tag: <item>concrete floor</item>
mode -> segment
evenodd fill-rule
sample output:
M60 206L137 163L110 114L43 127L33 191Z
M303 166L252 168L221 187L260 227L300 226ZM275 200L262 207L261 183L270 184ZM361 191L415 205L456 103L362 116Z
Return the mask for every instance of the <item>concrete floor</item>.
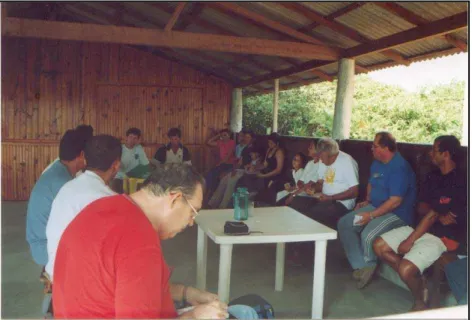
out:
M310 318L313 277L313 270L302 267L293 267L287 264L285 270L285 284L282 292L275 292L275 245L240 245L234 246L230 296L234 298L249 293L257 293L272 303L277 318ZM2 202L2 318L41 318L42 286L38 279L40 271L31 258L25 236L26 202ZM351 272L338 240L329 242L327 255L324 318L357 318L376 317L407 312L412 304L409 292L377 276L368 287L362 290L356 289L355 282L351 280ZM163 245L166 259L169 265L175 267L172 277L173 281L192 285L196 284L196 250L197 228L194 226L171 240L165 241ZM219 251L217 246L209 239L207 289L212 292L217 292Z

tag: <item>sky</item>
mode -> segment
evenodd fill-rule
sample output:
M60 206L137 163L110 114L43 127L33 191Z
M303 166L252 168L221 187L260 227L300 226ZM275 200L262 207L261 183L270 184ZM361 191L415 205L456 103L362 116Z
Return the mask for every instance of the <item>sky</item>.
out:
M468 78L468 53L460 53L454 55L431 60L413 63L408 66L399 66L367 73L371 78L382 83L393 85L397 85L409 91L415 91L421 87L427 85L444 84L449 83L454 79L464 81Z

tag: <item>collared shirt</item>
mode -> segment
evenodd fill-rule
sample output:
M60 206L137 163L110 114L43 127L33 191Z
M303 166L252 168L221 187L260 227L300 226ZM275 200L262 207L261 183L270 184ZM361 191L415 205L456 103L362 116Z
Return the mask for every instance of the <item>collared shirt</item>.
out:
M41 174L41 175L43 174L52 167L52 165L61 160L60 159L58 156L57 158L46 167ZM80 170L76 173L75 177L81 176L80 175L84 172Z
M140 145L136 145L131 149L127 148L125 144L122 145L122 153L120 170L115 177L119 179L125 179L126 173L137 167L139 165L148 165L149 161L144 151L144 148Z
M28 241L33 259L39 265L45 266L48 260L47 245L46 228L50 214L52 203L62 186L73 178L65 165L59 161L52 164L50 169L40 176L32 190L28 204L27 210L26 229L26 240Z
M175 163L183 163L191 165L191 160L190 153L186 147L179 143L179 148L175 154L172 148L170 143L161 147L155 152L154 158L162 164Z
M117 194L111 190L97 174L91 171L87 170L81 176L66 183L61 189L52 203L51 213L48 221L46 230L48 255L49 259L45 269L53 281L54 266L55 258L60 239L64 231L71 222L87 205L100 198Z

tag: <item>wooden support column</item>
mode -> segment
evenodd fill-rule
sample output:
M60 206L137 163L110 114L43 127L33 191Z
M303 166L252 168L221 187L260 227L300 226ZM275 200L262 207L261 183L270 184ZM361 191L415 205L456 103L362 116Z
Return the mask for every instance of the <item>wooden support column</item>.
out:
M336 96L335 109L333 123L332 137L335 139L348 139L350 135L351 115L353 100L355 66L355 59L346 59L344 58L339 61L338 74L338 78Z
M469 125L469 109L468 92L469 88L468 84L468 80L466 80L464 90L464 98L463 111L463 115L462 132L461 145L466 146L468 146L469 142L469 129L468 131Z
M242 101L242 88L235 88L234 90L233 88L232 103L231 112L230 127L231 131L235 133L241 131L242 127L242 118L243 114Z
M277 132L278 130L278 118L279 98L279 79L275 79L274 82L274 88L273 107L273 121L272 132Z

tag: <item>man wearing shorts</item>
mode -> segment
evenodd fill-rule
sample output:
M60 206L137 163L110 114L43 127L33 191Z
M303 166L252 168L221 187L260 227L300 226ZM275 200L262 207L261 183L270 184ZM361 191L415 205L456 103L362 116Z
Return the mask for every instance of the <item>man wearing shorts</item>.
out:
M460 144L457 138L453 136L439 136L435 141L430 155L433 163L440 169L429 174L420 192L417 210L418 214L423 217L415 229L409 226L399 227L381 235L374 243L374 251L380 259L391 266L399 275L412 292L414 299L414 305L411 311L417 311L426 309L423 293L425 285L422 275L423 271L430 266L445 252L459 252L466 242L467 232L467 175L460 171L456 166Z

